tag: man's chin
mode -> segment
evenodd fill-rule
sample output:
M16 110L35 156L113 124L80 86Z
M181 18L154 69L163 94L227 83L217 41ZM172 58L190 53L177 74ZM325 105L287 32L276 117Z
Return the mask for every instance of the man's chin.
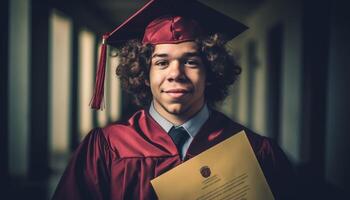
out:
M161 106L165 109L164 110L170 114L175 115L186 115L191 108L191 106L184 102L175 102L177 103L173 103L166 105Z
M188 101L186 102L170 102L159 104L161 110L163 110L164 114L167 115L172 115L175 117L183 118L187 118L192 115L192 114L197 112L197 110L192 110L195 109L196 109L197 106L191 104L190 105ZM158 112L162 113L159 111L158 111Z
M186 110L184 106L182 105L172 105L170 106L165 106L165 110L170 114L176 115L180 115L184 113L184 110Z

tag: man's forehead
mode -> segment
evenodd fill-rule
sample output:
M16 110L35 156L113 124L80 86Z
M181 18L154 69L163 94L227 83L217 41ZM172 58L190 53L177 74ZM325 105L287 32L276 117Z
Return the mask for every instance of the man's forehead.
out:
M155 48L152 57L163 54L169 55L188 54L194 54L198 53L198 44L192 41L188 41L190 42L184 42L176 44L159 44L155 45Z

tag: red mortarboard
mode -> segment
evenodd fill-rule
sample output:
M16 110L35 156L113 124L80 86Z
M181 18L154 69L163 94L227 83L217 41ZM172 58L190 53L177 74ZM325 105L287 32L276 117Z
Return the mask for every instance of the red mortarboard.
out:
M208 35L216 33L223 33L228 39L232 39L248 28L239 22L195 0L151 0L133 15L111 32L104 35L99 64L96 79L94 95L91 101L91 108L99 109L103 98L106 57L106 44L114 46L122 42L132 39L142 39L142 43L160 44L161 43L177 43L190 40L193 40L202 35Z

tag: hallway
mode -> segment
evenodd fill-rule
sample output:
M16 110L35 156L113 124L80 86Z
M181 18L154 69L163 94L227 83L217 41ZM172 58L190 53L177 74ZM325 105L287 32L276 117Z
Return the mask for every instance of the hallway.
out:
M111 30L147 2L147 0L137 1L87 0L62 0L5 0L0 3L1 24L3 28L1 32L0 59L1 72L0 133L0 175L1 193L4 199L50 199L73 151L85 136L92 128L104 126L130 116L137 108L130 100L130 96L123 92L115 73L118 62L117 49L108 48L108 54L105 107L102 111L93 111L89 107L93 87L97 61L103 33ZM350 109L350 93L348 92L350 69L348 62L350 41L349 14L343 2L326 0L318 1L316 5L310 1L266 0L233 1L221 0L199 0L207 5L241 21L250 27L246 32L228 43L227 47L238 60L242 70L241 77L230 90L228 98L216 108L229 117L262 135L273 138L283 149L294 166L300 183L298 193L305 196L300 199L342 199L350 194L350 157L346 155L350 150L350 125L349 121Z

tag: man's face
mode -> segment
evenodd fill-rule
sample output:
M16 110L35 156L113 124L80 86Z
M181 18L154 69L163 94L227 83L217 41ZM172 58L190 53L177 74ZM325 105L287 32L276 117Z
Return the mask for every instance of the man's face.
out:
M170 121L174 118L180 119L180 122L186 120L200 110L204 103L204 96L206 72L201 58L199 54L198 48L195 42L183 42L178 44L160 44L156 45L152 56L150 72L150 85L156 110L164 117Z

